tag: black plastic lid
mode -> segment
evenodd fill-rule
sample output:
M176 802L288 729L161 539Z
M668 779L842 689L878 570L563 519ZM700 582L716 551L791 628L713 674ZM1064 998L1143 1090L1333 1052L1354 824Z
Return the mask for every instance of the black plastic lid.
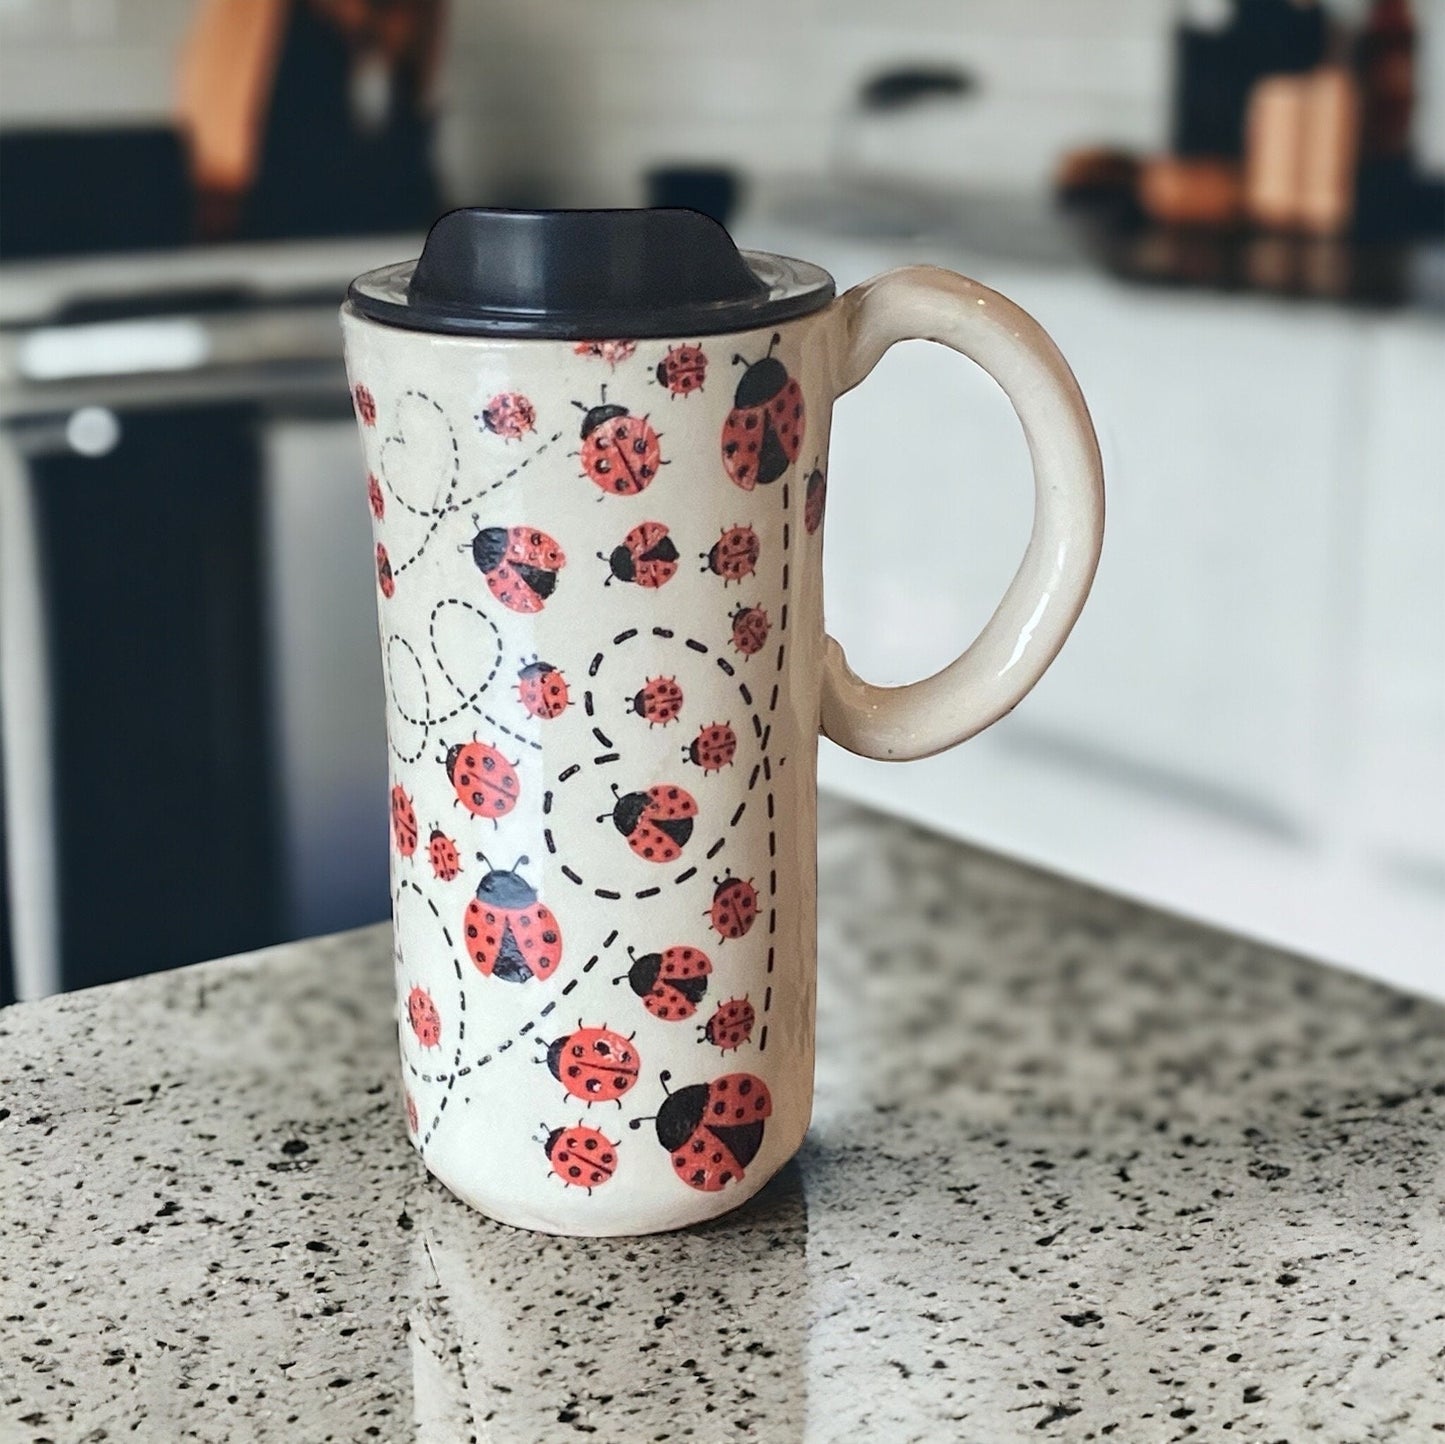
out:
M827 304L836 293L832 276L813 264L766 253L739 251L722 225L698 211L679 209L511 211L469 207L446 213L432 225L420 258L370 271L353 281L347 295L358 312L372 320L410 329L454 334L576 339L692 336L750 329L806 314Z

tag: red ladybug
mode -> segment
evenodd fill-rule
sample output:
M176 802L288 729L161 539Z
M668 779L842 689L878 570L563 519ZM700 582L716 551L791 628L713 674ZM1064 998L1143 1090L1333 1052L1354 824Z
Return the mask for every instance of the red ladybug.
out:
M429 835L428 854L434 874L439 880L446 882L452 881L460 874L461 868L459 855L454 841L435 826Z
M766 357L749 364L742 356L734 356L734 363L747 367L735 390L734 405L724 424L721 448L724 467L732 481L744 491L775 482L797 458L802 445L805 423L802 389L772 352L781 338L774 333Z
M517 690L523 707L532 717L546 720L558 718L570 703L569 689L564 674L550 663L536 659L519 669Z
M377 408L373 394L365 384L358 384L353 387L352 393L356 412L362 424L367 427L374 427L377 419Z
M718 1047L724 1052L738 1049L750 1039L755 1022L755 1009L746 997L731 999L721 1004L703 1027L703 1036L707 1042Z
M389 599L395 595L395 583L393 573L386 548L383 544L377 543L375 550L376 564L378 583L382 594Z
M520 783L515 767L497 748L475 739L468 743L452 745L446 754L445 767L460 802L474 815L495 820L512 812L520 796Z
M758 914L758 896L752 881L728 875L716 881L714 896L707 914L711 927L724 939L739 939L749 932Z
M390 797L391 822L396 849L400 855L410 857L414 853L418 840L418 826L412 800L403 787L398 784L392 787Z
M575 355L605 360L612 368L631 357L635 353L636 345L635 340L616 339L614 340L585 340L577 342L573 349Z
M538 901L537 892L515 868L511 870L493 869L484 876L466 910L464 920L465 947L472 960L482 973L509 982L523 983L535 977L544 981L553 975L561 962L563 943L560 926L552 911ZM517 868L529 860L524 856L518 860Z
M737 736L729 724L712 723L700 730L697 736L684 750L686 758L705 772L719 771L733 762L737 746Z
M725 584L732 581L739 581L755 572L761 549L759 538L753 528L747 525L736 525L723 531L719 539L705 556L706 568L723 579Z
M417 1105L412 1095L407 1091L404 1099L405 1109L409 1131L414 1134L418 1131L419 1123Z
M579 1027L574 1033L555 1040L549 1045L546 1060L548 1068L570 1095L588 1103L620 1100L636 1083L640 1063L631 1039L605 1028Z
M666 526L659 522L651 521L641 523L628 532L622 543L615 547L608 558L612 579L650 589L659 588L672 578L677 570L679 555Z
M646 489L656 477L663 462L660 450L660 437L647 417L635 417L625 406L606 402L604 386L602 403L589 409L575 402L585 412L580 432L582 444L580 455L583 474L604 491L616 495L633 495Z
M677 346L669 346L666 355L656 368L657 381L675 395L685 396L702 389L707 369L707 357L699 345L681 344Z
M684 700L682 690L674 678L658 676L647 680L643 688L636 693L629 704L632 711L653 725L666 725L677 719Z
M760 607L741 606L732 614L731 623L733 647L744 656L752 656L765 645L770 629L770 623L766 612Z
M378 522L384 518L385 510L385 501L379 480L374 473L368 473L367 485L369 506L374 517Z
M573 1127L552 1129L545 1141L544 1149L553 1173L569 1186L585 1188L590 1195L593 1189L609 1181L616 1169L618 1145L599 1131L580 1125Z
M408 1017L412 1030L423 1047L431 1048L439 1045L441 1034L441 1020L434 1002L428 993L417 985L410 990L407 1005Z
M765 1121L773 1112L769 1090L762 1079L746 1072L722 1075L710 1083L692 1084L668 1095L655 1121L658 1143L670 1153L673 1170L685 1184L700 1191L715 1192L745 1177L745 1168L756 1156L763 1141ZM670 1076L665 1071L661 1076L665 1088ZM647 1120L639 1119L630 1124L635 1128Z
M507 440L519 439L534 429L536 418L535 406L525 395L515 392L504 392L492 397L477 418L486 430Z
M540 611L555 589L557 573L565 564L565 555L555 540L544 532L525 526L489 527L478 530L471 544L473 560L485 577L489 590L505 606L514 612L528 614Z
M628 948L633 960L628 973L614 979L614 984L626 978L633 992L642 999L644 1007L654 1016L664 1021L685 1019L693 1015L707 988L707 978L713 969L710 959L700 949L677 944L659 953L652 953L637 957Z
M618 795L615 783L612 790L617 797L613 810L600 816L597 821L611 820L637 856L651 862L666 863L676 859L691 836L698 808L693 796L675 784L659 783L645 790Z
M816 533L823 522L826 503L826 476L816 463L806 481L804 512L804 523L806 531L810 534Z

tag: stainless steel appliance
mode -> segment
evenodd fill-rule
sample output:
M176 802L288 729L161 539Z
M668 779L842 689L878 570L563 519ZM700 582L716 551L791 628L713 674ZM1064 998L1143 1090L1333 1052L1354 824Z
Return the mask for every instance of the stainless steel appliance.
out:
M372 920L386 914L384 746L364 481L340 359L335 307L350 275L419 246L414 237L289 244L0 266L0 713L9 945L15 993L28 998ZM68 858L105 856L104 869L70 867Z

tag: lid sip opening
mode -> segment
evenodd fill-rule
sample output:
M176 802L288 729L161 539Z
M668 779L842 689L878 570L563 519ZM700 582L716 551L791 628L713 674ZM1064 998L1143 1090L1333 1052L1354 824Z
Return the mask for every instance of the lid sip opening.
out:
M407 329L448 334L546 339L577 339L693 336L751 329L807 314L827 304L836 294L832 277L819 266L768 253L740 251L722 224L700 212L678 208L594 210L506 210L467 208L447 212L432 225L420 258L371 271L353 280L347 295L353 308L368 319Z

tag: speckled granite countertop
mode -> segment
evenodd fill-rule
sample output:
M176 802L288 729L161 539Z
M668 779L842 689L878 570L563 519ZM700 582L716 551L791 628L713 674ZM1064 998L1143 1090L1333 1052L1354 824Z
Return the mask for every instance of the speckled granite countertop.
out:
M1145 910L837 804L824 810L820 1091L812 1134L798 1161L744 1212L691 1234L581 1243L516 1233L476 1217L425 1179L404 1136L395 1089L387 933L378 928L96 990L0 1013L0 1437L4 1440L686 1440L1427 1440L1445 1432L1445 1222L1445 1009Z

